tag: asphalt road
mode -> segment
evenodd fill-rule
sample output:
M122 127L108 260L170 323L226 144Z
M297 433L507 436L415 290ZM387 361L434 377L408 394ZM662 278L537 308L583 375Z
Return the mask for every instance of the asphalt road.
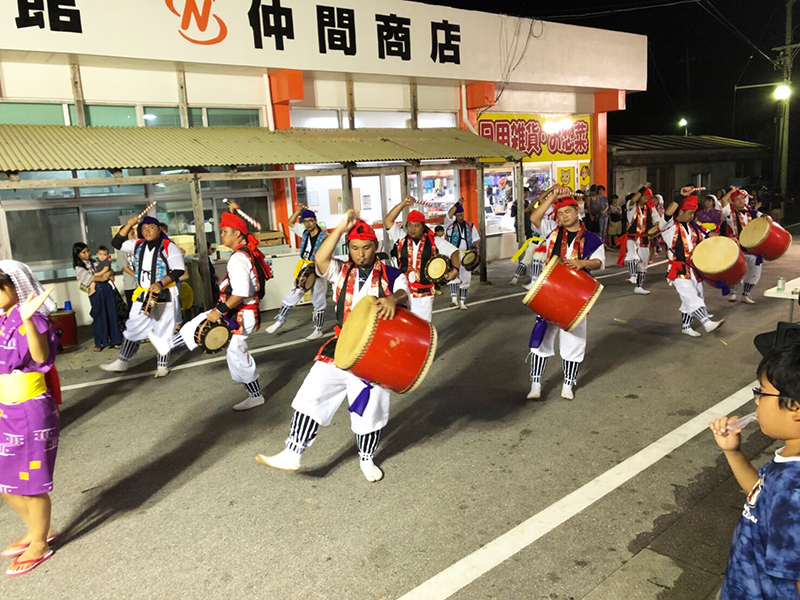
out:
M224 360L179 353L172 362L179 366L167 379L153 380L152 349L144 347L123 379L103 372L87 358L59 357L65 394L54 500L54 525L63 535L53 558L29 576L2 580L3 597L66 599L148 598L383 599L407 598L502 599L704 599L712 597L722 574L732 531L743 501L709 433L683 435L693 418L751 384L759 357L751 339L787 316L789 303L760 296L781 274L792 279L800 270L800 249L796 246L780 262L766 264L754 306L731 304L707 287L709 311L727 322L718 332L695 339L681 335L677 294L664 282L665 264L651 269L648 297L635 296L616 266L603 273L606 289L589 317L589 344L574 402L560 399L561 360L550 359L541 402L525 400L529 385L527 343L534 316L521 302L521 289L509 287L510 263L490 266L491 285L473 284L468 311L442 310L433 316L440 335L437 357L424 384L408 397L393 396L392 415L375 459L386 472L385 480L371 485L362 476L344 407L304 456L303 471L293 475L256 464L255 453L278 453L288 432L292 400L320 343L301 341L310 330L310 308L293 310L288 326L272 337L260 331L252 339L268 404L242 414L230 410L246 393L229 378ZM748 451L761 462L779 446L752 427L746 434ZM21 526L6 508L0 521L0 541L17 539ZM671 451L653 443L669 435L680 438ZM650 465L636 454L649 447L656 454ZM518 527L534 518L538 533ZM447 309L448 296L441 296L435 308ZM432 588L418 587L438 575ZM737 412L752 412L752 401Z

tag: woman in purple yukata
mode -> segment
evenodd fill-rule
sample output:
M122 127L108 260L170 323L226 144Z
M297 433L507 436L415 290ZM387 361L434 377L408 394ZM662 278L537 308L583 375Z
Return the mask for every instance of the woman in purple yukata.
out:
M53 476L60 430L56 402L46 380L46 375L54 365L58 343L47 316L55 307L55 303L32 274L28 266L17 261L3 260L0 264L0 494L22 519L27 527L27 533L2 552L3 556L15 558L5 575L17 576L30 572L53 555L49 543L53 538L50 531L51 505L49 493L53 488Z

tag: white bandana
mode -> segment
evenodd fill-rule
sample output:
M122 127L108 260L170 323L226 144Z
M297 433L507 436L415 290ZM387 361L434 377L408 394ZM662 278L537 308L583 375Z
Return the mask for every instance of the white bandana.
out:
M32 291L37 296L45 291L42 285L35 277L27 265L18 261L10 260L0 260L0 271L9 275L15 287L20 304L25 302ZM47 316L57 308L56 302L49 296L37 312ZM5 314L4 310L0 308L0 315Z

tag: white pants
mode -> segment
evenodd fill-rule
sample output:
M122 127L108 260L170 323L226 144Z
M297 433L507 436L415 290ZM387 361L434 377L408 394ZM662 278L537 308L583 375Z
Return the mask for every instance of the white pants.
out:
M331 364L317 361L312 367L292 402L293 409L312 418L323 426L328 426L341 403L347 398L349 407L365 387L364 381L349 372L339 369ZM388 423L390 402L390 392L386 389L374 384L363 416L350 412L351 430L358 435L365 435L383 428Z
M681 300L681 304L679 309L681 313L691 314L698 309L707 307L704 300L704 292L703 283L697 281L694 277L691 279L685 279L681 278L675 279L672 283Z
M559 334L559 345L560 355L563 360L578 362L582 362L585 357L587 329L587 317L582 320L572 332L568 332L551 323L549 323L542 342L538 348L531 348L531 352L537 355L545 358L553 356L555 353L554 349L556 334Z
M312 304L315 311L322 311L326 309L326 303L328 286L328 282L322 277L317 277L315 280L311 290L312 296ZM301 288L297 288L296 285L282 298L282 304L293 307L297 305L302 299L306 292Z
M124 337L133 342L145 340L151 331L158 337L168 339L172 337L175 325L176 311L180 310L180 300L176 285L166 290L170 296L170 302L156 304L149 317L140 311L143 303L139 301L133 301L125 326Z
M744 283L755 285L759 282L763 265L757 265L756 262L758 257L754 255L744 254L747 264L747 271L742 283ZM734 289L734 290L739 288L741 284L737 284Z
M410 309L412 313L427 321L431 322L432 318L434 297L432 296L418 297L411 297L410 302Z
M467 289L470 287L472 274L471 272L467 270L462 266L460 266L458 276L447 284L458 284L460 289Z
M627 250L625 260L626 262L635 260L638 261L637 266L638 272L646 272L647 270L650 254L650 247L641 247L639 239L632 240L628 238L627 243Z
M247 336L254 331L256 323L255 316L251 311L243 311L243 334L233 335L229 345L226 350L226 358L230 374L233 381L244 384L252 383L259 378L255 362L248 351ZM195 332L199 325L206 320L206 315L211 311L206 311L185 324L180 330L180 334L189 350L193 351L198 347L195 341Z

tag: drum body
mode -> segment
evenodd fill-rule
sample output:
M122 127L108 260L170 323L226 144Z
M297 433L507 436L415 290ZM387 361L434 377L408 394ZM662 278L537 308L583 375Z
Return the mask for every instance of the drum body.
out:
M524 298L522 302L538 315L566 331L572 332L585 317L603 290L603 286L586 272L572 269L561 262L558 257L553 256Z
M213 323L207 320L199 325L195 331L195 342L198 347L202 349L204 353L211 354L215 354L226 348L229 344L232 337L231 329L223 322Z
M693 251L691 259L694 266L706 279L722 282L731 287L739 283L747 273L747 264L744 255L735 240L724 236L714 236L701 241Z
M398 393L412 392L423 381L434 359L437 343L437 333L435 327L429 322L400 307L396 308L395 317L390 320L377 318L377 298L369 296L362 299L348 315L336 344L334 360L337 367L350 372L363 380L373 382Z
M315 265L314 263L310 263L301 268L296 279L296 285L298 289L302 289L306 291L310 290L313 286L317 277Z
M77 345L78 341L76 316L74 310L58 310L50 313L49 317L54 324L56 332L60 332L59 341L62 347L71 347Z
M740 244L751 253L757 255L762 255L765 260L771 261L779 258L790 248L792 241L792 236L788 231L779 225L764 218L755 218L742 229L739 239Z
M480 265L481 261L480 256L476 250L470 249L461 255L461 264L465 269L470 272L474 270Z
M148 316L150 316L157 304L161 303L165 303L169 301L169 292L165 290L159 292L155 292L148 290L140 294L142 305L140 311Z
M447 282L446 276L452 267L450 258L442 254L437 254L432 257L425 266L425 274L430 281L435 284L442 284Z

